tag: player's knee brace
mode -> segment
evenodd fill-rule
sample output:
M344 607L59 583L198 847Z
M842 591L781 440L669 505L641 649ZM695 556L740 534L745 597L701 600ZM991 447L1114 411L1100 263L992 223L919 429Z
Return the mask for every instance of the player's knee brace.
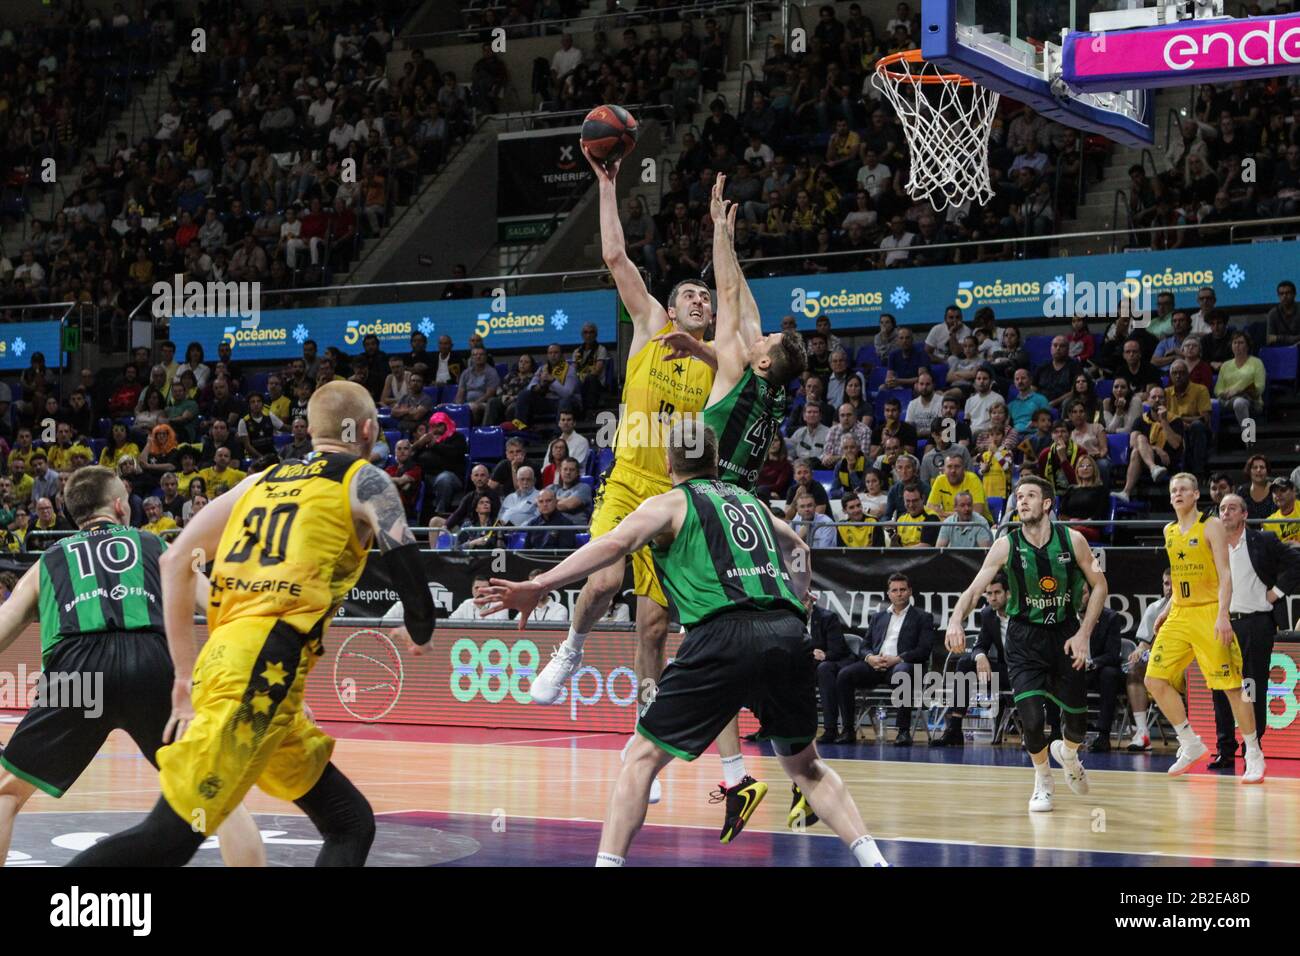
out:
M1045 710L1040 700L1034 696L1021 701L1017 705L1025 749L1031 754L1038 753L1043 750L1047 743L1045 736Z
M375 835L375 823L373 811L367 800L345 776L330 762L316 785L295 803L308 816L324 838L324 845L316 861L317 866L363 866Z
M81 853L70 862L69 866L158 866L179 867L187 863L204 840L204 836L174 811L164 798L160 798L144 821L132 828L106 838Z
M1063 737L1075 743L1081 743L1086 739L1087 729L1087 716L1085 712L1073 713L1063 711Z

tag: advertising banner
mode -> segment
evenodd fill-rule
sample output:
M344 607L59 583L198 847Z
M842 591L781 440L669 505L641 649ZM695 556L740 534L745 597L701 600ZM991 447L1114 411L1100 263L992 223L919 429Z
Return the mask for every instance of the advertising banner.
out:
M40 352L44 355L47 367L58 368L61 361L60 321L13 322L0 327L0 370L20 370L28 368L33 352Z
M429 338L431 351L442 334L450 335L456 349L465 349L471 332L482 336L488 350L543 349L553 342L577 342L582 324L596 322L601 341L613 341L616 335L615 292L601 290L553 295L508 296L506 311L493 311L491 298L263 311L257 328L243 328L239 321L179 316L171 320L170 335L181 353L189 342L197 341L211 360L220 341L229 342L235 361L251 362L285 360L302 355L302 342L313 338L321 351L332 345L348 353L360 353L365 335L377 334L383 352L408 351L410 336L418 330Z
M892 314L900 325L933 325L942 321L944 308L955 303L970 319L979 307L991 306L998 320L1068 320L1071 315L1113 315L1123 300L1153 310L1157 292L1172 291L1181 305L1191 305L1200 286L1214 286L1220 308L1275 302L1280 250L1273 244L1243 244L1155 252L1136 252L1100 255L771 278L750 282L766 331L778 331L783 315L794 314L800 329L812 329L818 316L827 315L835 329L877 326L882 312Z
M563 128L504 133L498 134L498 219L549 218L561 208L574 191L593 181L595 175L579 149L580 125Z

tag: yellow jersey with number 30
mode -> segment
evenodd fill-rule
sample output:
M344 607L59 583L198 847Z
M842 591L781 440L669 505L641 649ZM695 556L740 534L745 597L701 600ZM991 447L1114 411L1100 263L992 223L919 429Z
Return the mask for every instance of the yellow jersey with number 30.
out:
M349 491L354 475L368 463L350 454L329 452L309 454L306 459L278 464L264 472L237 502L227 524L212 569L208 623L211 631L234 621L255 618L278 618L303 635L317 633L331 618L362 572L368 550L356 534Z
M1177 521L1169 523L1164 529L1165 543L1170 564L1173 590L1172 603L1177 606L1192 606L1217 603L1219 578L1211 547L1207 537L1204 519L1198 515L1197 520L1186 533L1182 532Z
M668 482L665 458L667 429L683 414L699 414L707 403L713 384L714 370L702 361L694 359L667 360L671 350L663 344L649 341L628 361L619 422L614 444L616 465L630 467L648 477ZM662 335L675 330L671 322L654 335Z

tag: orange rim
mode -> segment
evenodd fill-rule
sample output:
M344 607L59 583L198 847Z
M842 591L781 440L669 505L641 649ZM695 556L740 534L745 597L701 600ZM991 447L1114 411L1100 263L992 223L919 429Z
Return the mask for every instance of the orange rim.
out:
M964 86L974 85L972 80L959 74L947 74L943 73L915 75L909 72L901 73L891 69L895 64L903 62L918 64L926 63L919 48L891 54L881 58L876 65L877 73L887 76L894 81L926 84L954 84Z

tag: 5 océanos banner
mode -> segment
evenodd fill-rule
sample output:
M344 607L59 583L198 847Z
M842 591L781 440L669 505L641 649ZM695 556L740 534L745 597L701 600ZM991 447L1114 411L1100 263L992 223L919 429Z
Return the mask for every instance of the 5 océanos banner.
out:
M569 343L579 340L582 325L595 322L600 340L608 342L617 338L615 292L600 290L562 294L506 296L504 310L493 310L494 299L486 297L469 299L301 309L263 310L256 328L247 328L239 320L197 316L173 316L169 334L181 351L191 342L198 342L209 356L214 356L219 342L229 343L233 357L245 361L288 359L301 355L302 343L312 338L322 350L333 345L347 352L361 352L365 336L376 335L384 352L409 351L411 335L418 331L428 337L430 350L436 349L438 336L449 335L456 350L464 351L471 333L481 335L488 350L544 349L553 342Z

